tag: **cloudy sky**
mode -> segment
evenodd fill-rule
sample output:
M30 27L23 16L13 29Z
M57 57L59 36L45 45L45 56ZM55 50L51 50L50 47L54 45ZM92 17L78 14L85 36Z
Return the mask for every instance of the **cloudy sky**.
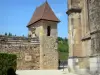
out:
M5 34L3 33L8 32L9 34L9 32L15 35L15 34L19 36L23 35L27 36L28 32L28 31L27 27L26 27L31 18L33 13L34 13L36 7L37 7L44 3L46 0L0 0L0 34ZM60 20L61 21L58 25L58 36L62 37L65 38L63 37L68 37L68 24L66 12L67 10L67 0L47 0L49 4L52 9L56 15Z

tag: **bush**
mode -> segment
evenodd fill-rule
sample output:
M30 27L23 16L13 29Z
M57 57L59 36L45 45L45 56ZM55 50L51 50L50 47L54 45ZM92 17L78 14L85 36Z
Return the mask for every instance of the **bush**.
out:
M16 71L17 63L17 56L13 54L1 53L0 54L0 75L7 75L7 71L11 68L15 69L13 70Z
M68 43L68 39L66 38L58 37L58 46L59 58L61 60L67 60L68 58L69 48Z

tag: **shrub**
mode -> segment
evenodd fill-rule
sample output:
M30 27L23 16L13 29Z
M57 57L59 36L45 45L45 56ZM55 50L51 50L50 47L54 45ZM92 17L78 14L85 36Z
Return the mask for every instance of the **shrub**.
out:
M17 61L17 56L13 54L1 53L0 54L0 75L7 75L7 71L11 68L15 69L13 70L16 71Z

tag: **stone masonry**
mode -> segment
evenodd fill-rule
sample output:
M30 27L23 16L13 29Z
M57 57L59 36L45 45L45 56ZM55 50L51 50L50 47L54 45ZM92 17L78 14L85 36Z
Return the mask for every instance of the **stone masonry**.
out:
M57 39L54 37L46 36L48 37L44 36L41 41L41 45L42 49L41 47L42 52L40 53L42 57L43 60L40 61L44 64L40 65L43 66L41 68L45 69L49 69L47 68L52 69L58 69L58 57L57 46L58 48L57 43ZM50 62L50 60L51 60L51 61Z
M69 57L68 61L69 69L72 71L79 73L92 73L94 74L100 70L100 49L99 51L100 43L100 36L99 38L100 34L100 8L99 10L100 6L100 0L68 0L68 11L67 11L69 22Z
M38 38L31 39L20 37L14 37L0 36L0 52L12 53L17 55L17 69L23 69L23 70L27 69L31 70L29 69L39 69L40 68L39 63L40 65L40 45L39 47L40 44Z

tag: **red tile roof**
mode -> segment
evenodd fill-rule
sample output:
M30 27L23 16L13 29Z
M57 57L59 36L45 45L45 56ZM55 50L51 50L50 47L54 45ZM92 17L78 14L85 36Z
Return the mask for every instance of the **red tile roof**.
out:
M54 13L47 2L47 0L44 4L36 8L36 9L30 21L31 22L29 22L27 27L40 20L47 20L59 22L60 20L56 17Z

